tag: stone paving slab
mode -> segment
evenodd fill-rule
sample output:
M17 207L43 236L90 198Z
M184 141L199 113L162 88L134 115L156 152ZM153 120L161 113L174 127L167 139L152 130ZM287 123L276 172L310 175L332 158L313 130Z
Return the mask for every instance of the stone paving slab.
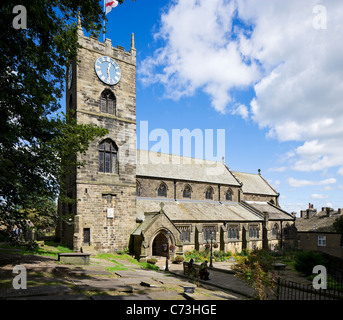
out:
M180 300L185 301L186 299L183 295L175 291L155 291L147 293L152 300Z
M112 290L122 292L133 292L133 290L132 286L129 286L119 280L115 279L100 279L94 280L90 279L87 279L83 280L73 280L72 283L80 289L82 289L99 291L104 290Z
M68 273L68 274L73 275L81 275L88 276L92 275L107 276L112 276L113 274L111 272L103 270L70 270Z
M90 300L90 298L85 295L55 295L51 296L35 296L11 298L5 300Z
M223 293L218 294L209 296L204 294L195 292L196 293L183 293L183 294L187 300L241 300L236 296Z
M94 300L153 300L147 295L112 295L114 296L108 295L100 295L98 296L91 296L91 299Z
M138 271L132 270L125 270L121 271L117 271L114 273L120 277L135 277L139 276L139 275Z
M63 285L53 285L49 286L45 285L46 286L29 287L26 289L19 289L17 290L12 288L4 289L0 289L0 298L6 298L36 296L40 296L57 295L61 294L70 293L72 292L72 289L67 286Z
M206 281L197 279L196 281L200 283L204 288L209 288L212 286L229 291L233 293L241 295L247 297L252 297L254 294L254 290L250 287L246 286L243 282L235 277L234 274L230 274L219 271L209 270L210 274L210 280ZM173 270L172 273L178 275L185 277L183 274L183 270Z
M155 288L160 287L160 286L156 284L151 281L141 281L140 284L142 286L151 288Z

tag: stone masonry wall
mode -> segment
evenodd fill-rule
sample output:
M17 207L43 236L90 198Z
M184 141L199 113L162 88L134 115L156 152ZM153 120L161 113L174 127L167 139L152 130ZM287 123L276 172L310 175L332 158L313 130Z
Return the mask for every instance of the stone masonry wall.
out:
M206 191L207 187L211 186L214 192L213 195L213 200L216 201L225 201L226 192L230 189L233 195L232 197L232 201L238 201L239 188L227 185L220 185L220 198L219 195L219 186L215 184L196 182L180 181L176 181L176 199L183 199L183 191L186 185L189 185L191 188L191 199L196 200L206 200ZM139 184L141 193L141 197L158 198L158 190L159 186L162 182L166 184L167 188L167 198L171 199L175 198L174 184L174 180L143 177L138 176L137 180Z
M136 226L136 134L136 50L132 48L129 53L120 47L116 48L112 47L111 41L107 38L104 44L91 37L84 37L79 35L79 42L81 46L78 57L79 62L73 61L74 76L71 89L66 91L67 111L71 100L76 111L76 116L79 123L86 124L92 124L106 128L110 131L106 136L91 142L85 155L79 155L79 160L86 160L86 166L78 170L75 180L76 192L75 196L78 200L75 210L74 250L78 251L81 247L89 246L98 251L107 252L121 250L129 246L130 235ZM109 86L100 81L96 74L94 65L97 58L104 55L114 58L121 69L121 79L117 85ZM118 159L119 169L117 173L107 173L99 172L98 155L99 145L103 140L108 138L115 142L118 148ZM100 113L100 95L105 88L111 90L116 98L116 110L114 114ZM84 243L84 237L86 230L90 235L89 243Z

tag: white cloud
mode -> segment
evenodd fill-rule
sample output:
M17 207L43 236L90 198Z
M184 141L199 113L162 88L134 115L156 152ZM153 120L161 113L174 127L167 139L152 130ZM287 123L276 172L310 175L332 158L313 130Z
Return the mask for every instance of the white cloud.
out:
M244 53L258 60L266 71L264 75L255 86L256 98L250 103L252 117L261 127L269 130L268 136L276 138L280 141L302 141L303 145L295 150L293 169L301 171L311 171L322 170L339 165L343 165L343 146L340 142L343 138L343 128L340 124L343 120L343 62L341 58L343 54L343 48L339 43L343 36L343 3L336 1L320 1L327 8L328 20L327 30L316 30L313 26L314 15L312 10L319 2L314 0L300 1L292 0L288 1L274 0L261 1L257 0L237 1L240 16L247 20L252 22L255 26L250 38L241 36Z
M284 172L287 170L287 167L283 166L282 167L274 168L270 168L269 171L276 172L281 172L279 173Z
M234 115L240 115L244 120L248 119L249 115L249 112L247 106L246 106L242 104L239 105L235 108L237 109L234 109L231 113Z
M320 191L331 191L335 189L331 186L327 185L328 186L324 186Z
M341 44L343 36L343 2L325 0L319 1L327 10L327 30L317 30L313 24L316 17L312 10L318 5L318 0L263 0L174 0L162 16L159 32L154 36L163 44L152 56L145 59L138 68L139 79L146 84L161 83L166 89L166 97L174 99L192 95L199 89L209 95L213 108L222 113L230 112L240 115L245 119L251 118L272 137L282 141L299 141L302 145L291 152L295 156L289 159L292 169L300 171L313 171L324 170L334 166L343 167L343 125L343 48ZM254 87L256 95L250 103L249 109L233 99L232 90Z
M292 187L298 187L313 186L320 185L320 186L334 184L338 181L334 178L331 178L319 181L301 180L300 180L293 178L289 178L288 180L288 184Z
M154 36L164 42L164 46L155 51L154 55L144 60L138 70L139 77L143 83L150 84L158 82L164 85L166 89L166 97L178 100L180 97L192 95L196 90L201 89L210 96L212 106L221 113L225 113L228 104L233 101L229 91L235 88L244 88L252 85L259 77L258 67L255 62L247 63L242 55L237 41L231 41L232 21L236 8L234 1L218 0L180 0L174 2L166 13L162 15L160 31Z
M313 194L310 196L314 199L326 199L329 197L327 195L319 194Z

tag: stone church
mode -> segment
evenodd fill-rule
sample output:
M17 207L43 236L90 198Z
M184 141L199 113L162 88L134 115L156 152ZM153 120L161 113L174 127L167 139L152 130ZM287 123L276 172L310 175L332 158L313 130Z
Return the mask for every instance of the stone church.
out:
M212 243L216 250L239 252L243 249L270 248L292 246L294 239L294 216L281 209L279 205L279 193L271 187L259 172L254 174L233 171L223 162L209 161L136 149L136 51L132 34L131 47L128 53L122 46L113 47L110 38L100 43L96 38L84 36L80 27L78 33L80 46L78 61L73 61L67 68L66 111L74 110L78 122L84 124L94 124L108 129L109 133L100 139L92 141L86 154L78 155L79 160L85 160L87 165L77 170L75 175L66 177L67 196L78 201L73 205L59 202L59 215L73 218L60 220L56 233L62 242L72 247L75 251L112 252L127 248L139 258L166 255L166 245L170 246L174 255L190 250L203 250L206 243Z

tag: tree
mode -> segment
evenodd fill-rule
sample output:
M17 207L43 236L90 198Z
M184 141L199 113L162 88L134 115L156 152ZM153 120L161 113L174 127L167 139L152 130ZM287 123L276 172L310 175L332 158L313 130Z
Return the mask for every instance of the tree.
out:
M88 125L79 125L70 117L56 115L60 108L60 101L63 92L67 62L75 58L77 54L77 27L78 15L85 30L99 35L104 17L102 5L96 0L23 0L17 3L7 0L2 0L0 6L0 125L0 225L12 226L23 222L27 216L28 209L38 207L39 198L54 200L63 186L62 177L66 170L84 165L76 162L75 154L87 150L89 141L105 134L107 130ZM26 24L23 29L18 28L19 12L13 9L18 4L25 8ZM120 4L125 0L119 0Z

